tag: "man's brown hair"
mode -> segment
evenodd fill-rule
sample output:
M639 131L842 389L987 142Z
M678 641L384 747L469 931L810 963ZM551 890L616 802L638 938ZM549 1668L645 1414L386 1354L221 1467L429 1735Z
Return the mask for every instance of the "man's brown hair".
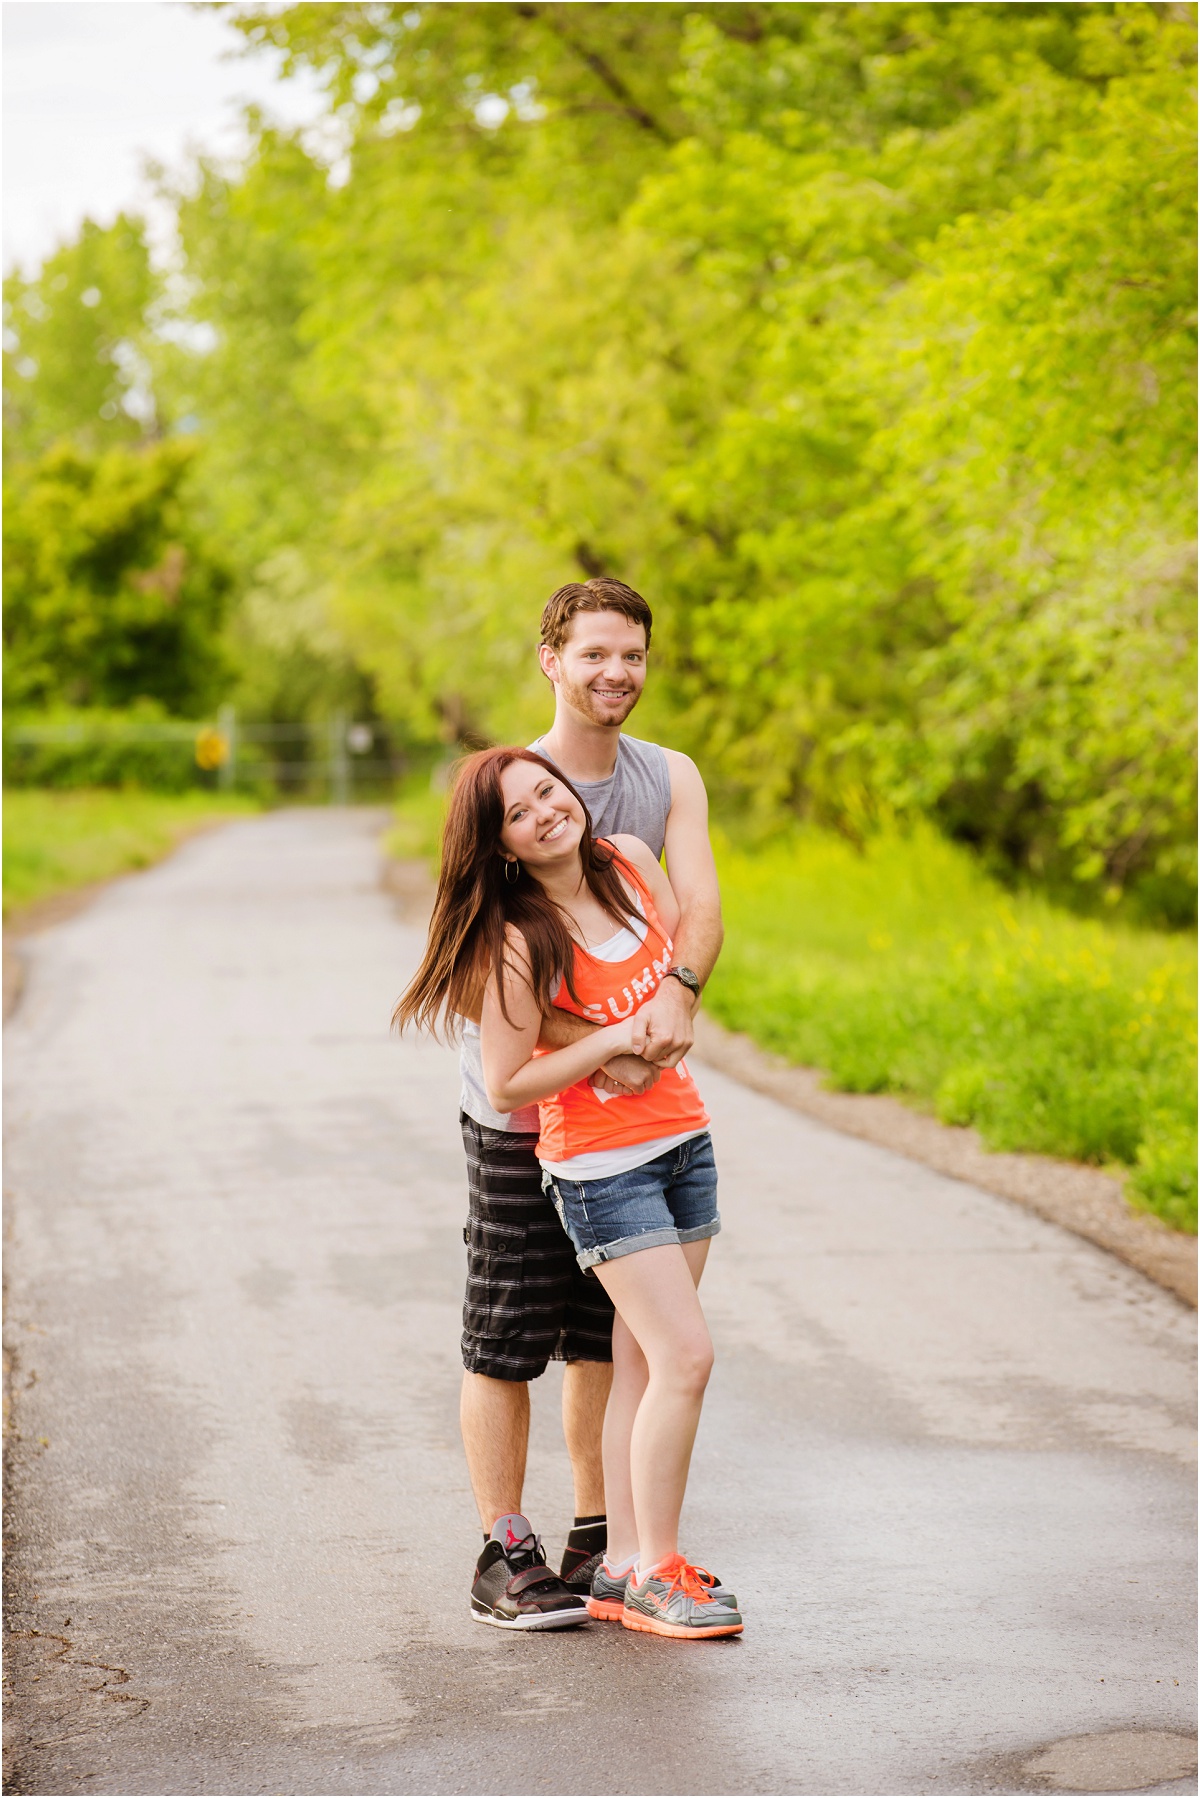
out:
M556 653L562 650L574 618L578 612L615 612L644 627L647 649L651 639L652 615L649 605L637 592L616 578L604 575L593 577L582 583L571 582L559 588L546 603L541 619L541 642Z

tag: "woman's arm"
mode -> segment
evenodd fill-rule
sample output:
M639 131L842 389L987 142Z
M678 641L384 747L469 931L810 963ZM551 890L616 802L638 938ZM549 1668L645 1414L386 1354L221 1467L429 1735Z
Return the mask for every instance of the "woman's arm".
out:
M509 1017L501 1011L495 975L489 977L484 994L481 1022L481 1051L488 1101L497 1111L510 1112L552 1096L592 1074L617 1053L639 1053L645 1036L635 1015L617 1024L595 1028L575 1043L536 1058L533 1053L543 1024L542 1014L529 983L527 957L522 933L509 927L505 969L505 996Z

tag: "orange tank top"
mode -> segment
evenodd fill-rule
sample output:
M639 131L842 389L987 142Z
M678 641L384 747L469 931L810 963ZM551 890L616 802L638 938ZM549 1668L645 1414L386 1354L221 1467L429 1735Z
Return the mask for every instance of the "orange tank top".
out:
M682 1061L645 1094L621 1096L598 1093L588 1078L539 1103L540 1132L535 1154L544 1161L561 1162L585 1154L704 1129L710 1121L695 1084ZM671 963L672 943L662 926L648 891L635 869L617 853L617 869L641 898L647 934L630 958L616 962L600 960L576 944L572 978L581 1003L573 1002L564 980L554 1002L557 1007L603 1025L621 1021L642 1008L656 992Z

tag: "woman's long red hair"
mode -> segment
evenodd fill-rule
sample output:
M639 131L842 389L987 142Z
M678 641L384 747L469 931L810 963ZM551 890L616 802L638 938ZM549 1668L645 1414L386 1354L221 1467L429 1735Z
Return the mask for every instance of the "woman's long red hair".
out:
M527 945L529 982L544 1015L551 1011L556 983L561 978L577 1004L573 982L574 942L565 913L524 866L515 881L508 877L500 841L505 809L500 777L517 760L537 764L570 790L584 809L584 829L579 848L585 884L619 926L628 923L632 909L618 873L616 851L593 838L586 806L570 782L543 756L520 747L486 749L467 758L460 766L444 828L440 874L425 956L398 1003L391 1021L402 1030L410 1024L435 1030L444 1012L448 1021L476 1010L487 978L495 970L501 1008L505 1015L506 926L520 929Z

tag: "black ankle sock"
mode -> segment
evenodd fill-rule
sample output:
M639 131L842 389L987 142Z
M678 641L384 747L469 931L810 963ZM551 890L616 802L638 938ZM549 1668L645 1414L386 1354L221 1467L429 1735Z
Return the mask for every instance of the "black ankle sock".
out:
M607 1527L606 1518L603 1514L599 1516L576 1518L575 1523L569 1534L567 1544L569 1548L581 1551L588 1556L603 1552L607 1547Z

